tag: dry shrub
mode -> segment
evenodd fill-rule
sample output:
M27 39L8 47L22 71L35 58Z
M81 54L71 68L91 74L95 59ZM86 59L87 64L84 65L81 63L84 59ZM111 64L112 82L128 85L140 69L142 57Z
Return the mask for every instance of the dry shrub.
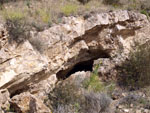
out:
M84 110L88 113L98 113L107 112L105 111L109 112L110 108L109 107L111 106L109 106L111 102L111 98L106 95L107 94L101 93L95 93L91 92L93 93L89 93L85 95L85 97L86 103L85 101L86 108L85 109L87 110Z
M84 102L84 98L83 97L80 93L78 88L75 85L71 84L64 84L66 85L61 84L57 86L56 87L52 92L50 92L48 100L50 100L50 102L46 104L50 107L51 106L52 106L51 110L52 109L54 113L67 113L71 112L72 113L78 110L78 112L80 108L81 109L79 104L83 103ZM79 105L77 109L76 106L78 105Z
M22 43L23 42L28 38L29 38L29 31L30 29L26 22L26 17L25 13L15 10L4 10L3 13L4 18L5 16L6 23L6 27L9 33L10 37L9 36L9 41L10 43L15 42L18 44Z
M109 106L111 102L111 98L109 97L105 94L101 93L97 93L85 91L82 91L82 89L72 84L68 84L64 85L61 84L56 88L49 94L49 99L47 99L51 101L46 104L50 107L51 106L52 106L51 109L52 109L54 113L96 113L108 111L110 108Z
M150 16L150 4L149 0L146 0L140 3L140 7L141 13L145 14L146 16Z
M85 4L89 2L91 0L78 0L80 3Z
M120 0L103 0L103 3L109 5L114 5L119 4Z
M150 84L150 55L150 42L148 42L143 45L136 46L135 51L130 53L130 56L129 60L128 60L122 65L121 69L122 71L120 72L121 78L121 82L125 84L124 85L128 86L137 87L143 87Z

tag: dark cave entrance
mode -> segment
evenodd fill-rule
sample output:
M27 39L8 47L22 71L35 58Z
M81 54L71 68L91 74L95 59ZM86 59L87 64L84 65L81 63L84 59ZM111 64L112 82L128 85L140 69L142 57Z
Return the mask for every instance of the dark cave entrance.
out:
M76 64L72 67L68 69L64 70L60 70L56 75L58 79L59 80L63 80L69 77L70 75L76 73L74 72L83 71L91 71L92 73L93 69L94 60L96 60L100 58L110 58L110 55L108 53L110 52L104 51L100 50L102 51L94 50L89 52L91 53L88 55L94 55L96 56L91 59L84 61L80 62Z
M57 78L59 79L63 79L63 80L67 78L72 74L79 71L92 71L94 60L87 60L89 61L85 61L78 63L70 69L64 70L59 71L57 74Z

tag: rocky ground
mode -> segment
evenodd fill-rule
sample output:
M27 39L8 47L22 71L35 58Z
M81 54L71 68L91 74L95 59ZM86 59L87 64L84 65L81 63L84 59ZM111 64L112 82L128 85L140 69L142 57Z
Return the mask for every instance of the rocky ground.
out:
M149 59L150 57L149 52L150 30L150 24L147 16L143 14L125 10L120 10L116 11L112 11L105 13L100 13L88 14L85 16L75 16L65 17L62 19L62 23L55 25L41 32L30 31L26 38L22 35L12 35L11 27L7 27L1 23L0 30L0 109L2 113L8 112L23 113L52 113L50 112L59 113L99 113L103 112L108 113L150 113L149 82ZM14 25L10 23L9 26Z

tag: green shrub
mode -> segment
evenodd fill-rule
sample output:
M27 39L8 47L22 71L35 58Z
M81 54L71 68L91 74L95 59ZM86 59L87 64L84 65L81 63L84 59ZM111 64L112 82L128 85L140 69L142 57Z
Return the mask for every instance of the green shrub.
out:
M45 9L38 9L36 12L37 16L41 16L40 17L42 21L43 22L48 24L51 23L51 18L50 11L48 11Z
M100 81L98 74L98 70L100 66L100 64L99 64L95 66L94 70L91 75L90 78L83 83L85 88L89 90L92 90L96 92L103 91L104 90L104 86L103 82Z
M141 13L147 16L149 16L148 12L145 10L141 10Z
M100 63L95 66L93 71L89 79L85 80L84 80L83 84L84 88L90 91L99 92L105 92L111 95L111 94L115 88L115 83L111 82L105 83L107 82L103 82L99 79L98 72L99 67L100 69L100 64L102 63Z
M73 4L68 4L66 5L60 9L63 11L61 12L68 16L71 14L73 14L77 12L78 6Z
M16 10L11 9L13 10L5 10L7 9L3 10L2 14L7 21L8 19L11 20L20 20L25 18L26 16L26 14L27 13L23 12Z

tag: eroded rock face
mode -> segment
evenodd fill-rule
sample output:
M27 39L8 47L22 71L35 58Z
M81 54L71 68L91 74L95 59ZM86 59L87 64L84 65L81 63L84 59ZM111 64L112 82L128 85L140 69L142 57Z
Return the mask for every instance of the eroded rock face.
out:
M6 35L2 36L0 39L0 89L4 88L8 88L9 92L12 94L21 89L28 89L32 84L36 84L43 80L45 80L52 75L56 74L58 78L62 78L73 69L73 67L79 63L90 60L95 60L99 58L108 58L113 59L113 61L119 63L121 58L124 58L120 61L123 61L132 49L135 40L140 42L141 44L145 42L150 39L149 30L149 23L146 16L141 14L128 11L114 11L116 12L103 13L91 15L85 19L82 17L71 17L65 18L63 23L52 27L42 32L40 32L33 36L28 40L18 46L14 43L15 44L9 44L8 36ZM8 34L1 28L0 31L3 34ZM5 44L1 43L4 37L6 37Z
M29 112L30 113L51 113L50 109L45 106L42 101L37 98L33 95L32 95L29 93L22 93L22 94L14 96L11 100L10 102L10 106L14 109L15 112L20 113L25 113Z
M0 112L3 113L4 113L4 110L7 110L9 107L9 102L8 102L10 99L10 95L7 89L3 89L1 90L0 91Z
M84 82L90 78L91 72L89 71L86 72L82 71L81 72L77 72L71 75L66 79L64 79L66 80L62 82L65 84L71 84L75 85L79 88L80 87L82 87L83 83Z

